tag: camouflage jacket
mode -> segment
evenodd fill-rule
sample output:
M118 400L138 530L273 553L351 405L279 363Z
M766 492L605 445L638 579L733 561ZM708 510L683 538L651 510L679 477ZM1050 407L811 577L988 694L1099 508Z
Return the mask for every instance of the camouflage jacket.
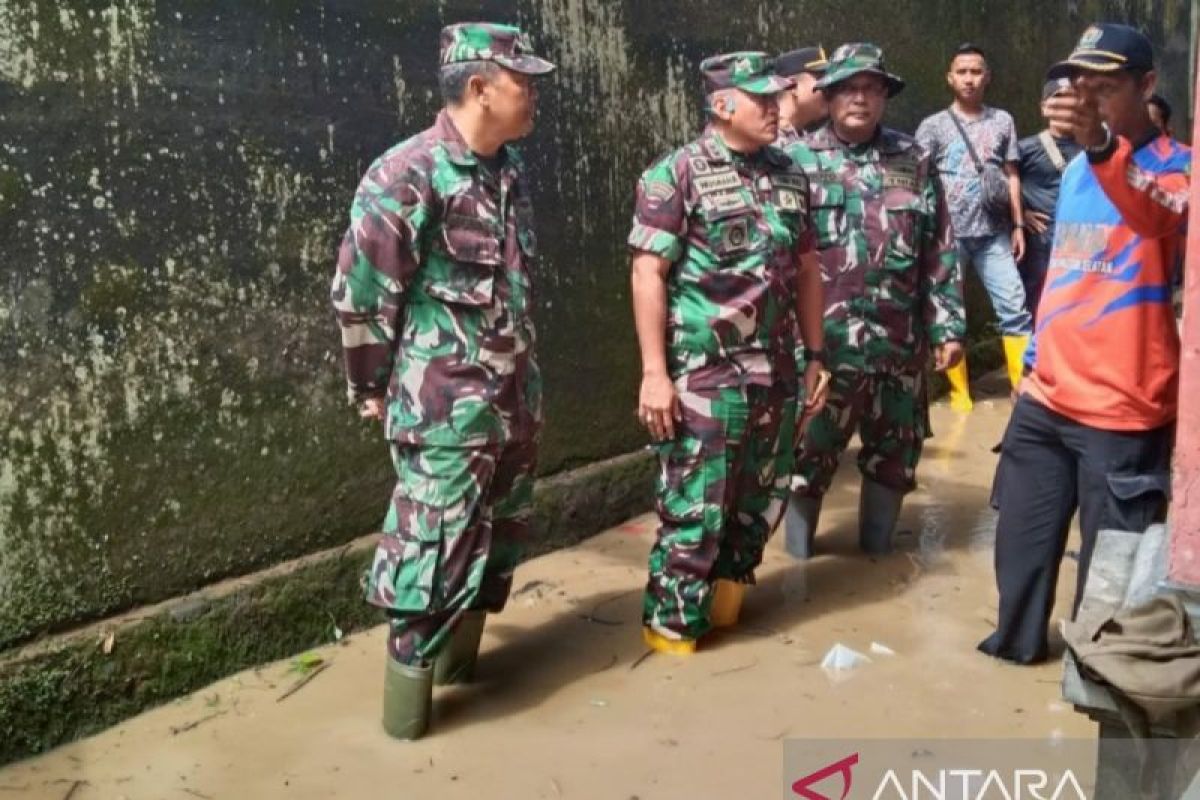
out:
M638 182L633 226L627 242L633 249L655 254L671 262L667 290L667 364L672 379L687 378L689 387L704 388L750 383L795 383L795 289L799 254L813 251L814 243L808 212L808 180L780 149L768 147L749 157L731 151L711 129L698 139L660 160L647 170Z
M510 147L502 148L497 174L476 159L444 110L431 128L391 148L367 170L350 209L351 224L341 246L331 296L341 331L350 395L354 400L387 395L386 435L396 442L449 446L475 446L535 438L540 423L541 383L533 352L531 263L535 253L532 212L519 155Z
M884 127L873 142L857 147L841 142L828 124L786 150L812 181L812 215L819 249L826 304L825 343L832 368L878 372L906 371L919 367L930 346L964 338L966 333L961 274L954 247L948 212L936 184L927 154L907 135Z
M776 148L782 149L786 152L788 148L802 141L802 134L793 126L789 123L781 121L778 128L778 134L774 144Z

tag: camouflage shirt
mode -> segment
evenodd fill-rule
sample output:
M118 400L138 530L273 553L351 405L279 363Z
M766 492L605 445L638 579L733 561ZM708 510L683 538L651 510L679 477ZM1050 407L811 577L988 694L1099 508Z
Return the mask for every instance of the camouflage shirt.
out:
M506 145L491 168L477 159L443 110L431 128L390 149L369 168L351 206L351 224L341 246L331 296L341 332L351 398L388 397L386 436L397 442L449 446L473 446L531 439L540 425L541 383L533 352L531 261L535 254L532 212L519 155Z
M788 148L802 141L802 135L792 124L780 121L778 129L778 134L775 143L775 147L782 149L786 152Z
M814 250L814 241L808 214L808 180L781 150L770 146L748 156L731 151L713 130L698 139L651 165L638 182L633 225L628 241L631 248L655 254L671 262L667 290L667 362L671 378L687 377L690 386L698 388L747 384L795 383L795 287L799 255Z
M884 127L872 142L857 147L841 142L828 124L787 149L790 156L806 171L812 183L812 215L819 249L826 304L825 341L831 368L877 372L907 371L919 365L929 346L966 337L961 274L954 248L947 210L931 174L929 158L910 136Z

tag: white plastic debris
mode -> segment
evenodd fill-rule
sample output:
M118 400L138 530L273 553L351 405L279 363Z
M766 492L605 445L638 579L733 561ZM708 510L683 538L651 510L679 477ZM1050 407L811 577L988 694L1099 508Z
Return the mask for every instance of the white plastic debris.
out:
M828 672L847 672L872 662L869 657L840 643L836 643L826 654L821 663L821 667Z
M896 652L890 648L878 642L872 642L869 649L870 653L875 655L892 657L896 655Z

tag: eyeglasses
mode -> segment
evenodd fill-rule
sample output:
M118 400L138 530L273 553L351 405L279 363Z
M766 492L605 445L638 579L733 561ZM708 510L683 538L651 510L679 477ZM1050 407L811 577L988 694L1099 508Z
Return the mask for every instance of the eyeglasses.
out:
M887 92L887 87L879 81L865 81L860 83L846 83L841 85L836 88L836 94L845 94L849 96L860 95L869 98L877 98L885 96Z

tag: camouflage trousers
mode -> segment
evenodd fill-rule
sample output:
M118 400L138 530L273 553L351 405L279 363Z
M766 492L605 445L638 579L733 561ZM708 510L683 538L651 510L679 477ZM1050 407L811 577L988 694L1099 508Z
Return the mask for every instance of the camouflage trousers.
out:
M781 519L788 488L796 418L796 391L780 386L751 386L679 392L684 417L673 440L656 445L661 469L656 486L656 507L661 523L649 557L649 576L643 604L643 623L668 638L697 638L708 632L713 580L720 578L752 583L767 540Z
M924 371L897 373L866 373L856 370L834 371L825 409L808 424L796 459L794 485L798 494L811 497L822 497L829 487L841 456L857 427L862 446L858 458L859 469L864 476L897 491L908 492L915 488L916 469L929 427Z
M504 608L511 586L513 573L528 535L537 444L531 441L469 448L392 444L392 458L398 477L366 586L366 601L387 610L391 627L388 645L391 656L401 663L415 665L430 661L439 651L466 611L482 609L496 613Z

